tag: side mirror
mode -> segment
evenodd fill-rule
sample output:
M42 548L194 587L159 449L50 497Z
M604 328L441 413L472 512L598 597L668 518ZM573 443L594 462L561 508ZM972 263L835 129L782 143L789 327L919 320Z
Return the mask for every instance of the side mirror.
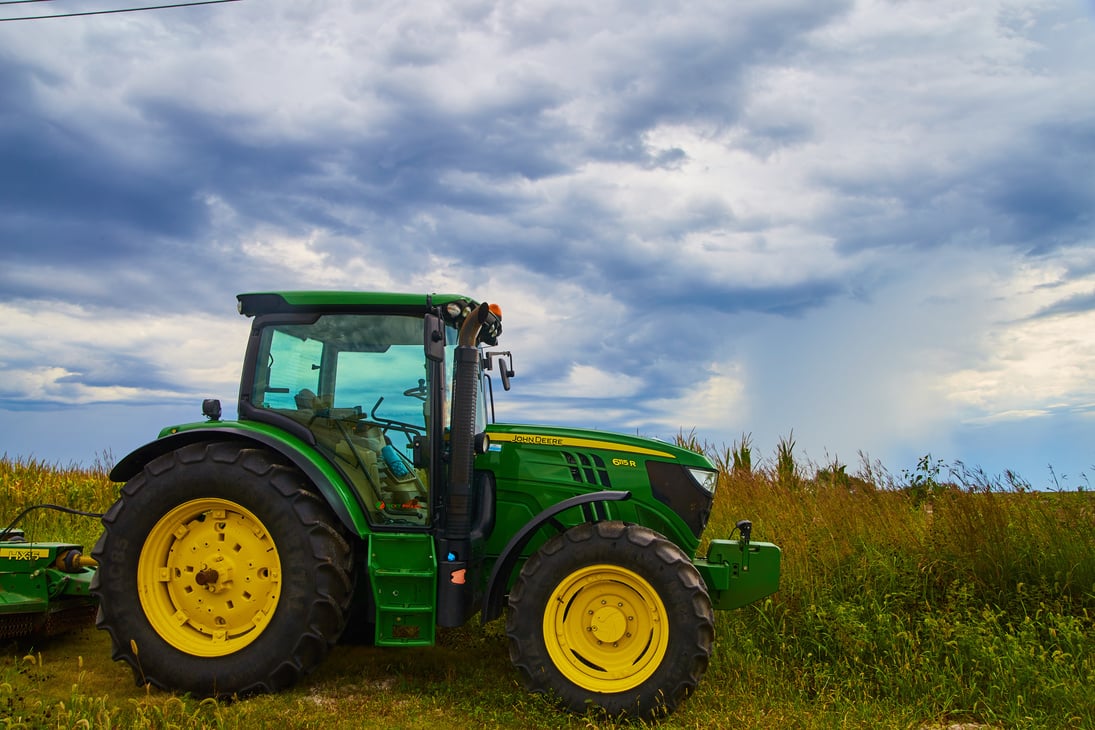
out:
M433 314L426 314L424 328L424 348L427 359L437 362L443 362L445 355L445 329L441 318Z
M495 351L486 353L486 358L484 364L487 370L493 370L495 361L499 360L499 371L504 390L509 391L511 387L510 379L515 376L512 360L512 353L508 351L500 352Z

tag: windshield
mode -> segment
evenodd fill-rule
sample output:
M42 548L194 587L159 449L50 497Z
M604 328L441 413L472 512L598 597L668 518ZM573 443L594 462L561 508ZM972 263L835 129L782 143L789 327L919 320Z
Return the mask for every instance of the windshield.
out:
M432 386L423 348L423 318L414 316L359 314L321 315L309 323L272 323L263 328L251 402L255 407L272 410L304 424L315 437L317 445L352 482L373 522L425 525L429 521L428 470L413 466L413 445L416 438L427 434Z

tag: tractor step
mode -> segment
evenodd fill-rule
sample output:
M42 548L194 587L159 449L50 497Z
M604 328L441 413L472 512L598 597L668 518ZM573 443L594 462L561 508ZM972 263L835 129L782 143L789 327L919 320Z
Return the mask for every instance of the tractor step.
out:
M435 643L437 563L432 536L427 534L398 533L372 534L369 539L369 570L374 601L377 607L375 645L380 646L429 646Z

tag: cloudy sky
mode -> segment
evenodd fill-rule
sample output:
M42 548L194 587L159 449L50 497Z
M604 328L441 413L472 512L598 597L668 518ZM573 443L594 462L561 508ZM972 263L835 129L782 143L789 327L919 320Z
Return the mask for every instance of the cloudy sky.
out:
M1038 486L1087 484L1095 464L1095 3L1075 1L793 0L683 2L528 0L244 0L225 4L98 16L0 22L0 453L67 464L125 455L166 425L198 419L203 396L233 404L248 321L235 313L236 292L284 288L456 291L500 303L519 378L499 406L502 420L582 425L669 438L683 430L720 447L750 433L756 453L771 460L779 438L793 435L801 458L858 467L861 452L898 475L925 454L999 473L1011 468ZM57 0L0 6L0 18L152 5L138 0Z

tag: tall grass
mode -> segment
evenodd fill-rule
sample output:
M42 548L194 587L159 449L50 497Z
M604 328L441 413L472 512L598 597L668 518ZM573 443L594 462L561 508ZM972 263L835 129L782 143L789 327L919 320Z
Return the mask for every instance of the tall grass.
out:
M821 467L799 459L789 435L770 460L759 457L746 434L732 448L712 448L691 434L677 438L684 445L710 454L721 470L708 537L726 537L738 519L752 519L754 539L779 543L783 557L781 591L761 603L717 616L717 645L706 679L664 727L939 728L964 721L996 728L1095 728L1095 498L1090 491L1037 492L1013 474L991 479L980 471L926 457L898 477L862 455L855 469L834 459ZM525 695L509 667L501 623L443 631L439 647L418 651L339 646L317 673L287 693L240 702L202 701L134 687L127 668L110 661L108 638L93 630L54 640L41 651L19 646L0 659L0 721L34 727L236 727L274 725L305 727L593 727L597 721L561 715L539 698ZM69 469L0 457L0 523L30 504L50 502L99 513L112 504L118 487L106 479L107 468ZM67 539L90 546L98 536L98 521L38 510L22 521L30 539Z
M112 483L107 476L111 468L109 455L104 454L91 468L73 466L63 467L33 459L9 458L6 454L0 458L0 530L4 530L24 509L46 505L56 505L81 512L100 513L116 500L119 485ZM14 527L24 530L27 541L63 541L83 544L89 551L101 532L101 526L97 519L61 512L45 507L29 511Z
M927 457L899 480L865 458L856 475L837 462L823 468L794 462L792 438L781 440L773 468L723 472L709 534L727 534L738 518L751 517L756 537L778 543L783 551L781 591L765 603L720 616L720 645L739 643L749 649L774 682L783 682L809 701L851 706L865 699L916 709L916 717L985 722L1008 727L1095 727L1095 500L1090 492L1038 492L1010 474L993 480L958 463L950 467Z

